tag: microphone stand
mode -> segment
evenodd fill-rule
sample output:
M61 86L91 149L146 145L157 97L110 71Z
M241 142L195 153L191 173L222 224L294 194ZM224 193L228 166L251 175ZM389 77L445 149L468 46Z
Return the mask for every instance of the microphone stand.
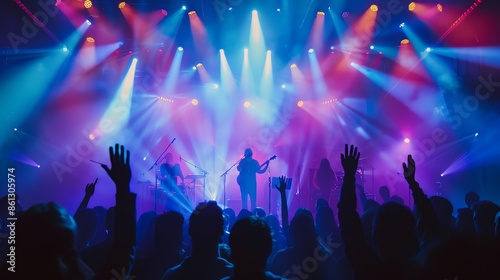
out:
M158 173L156 169L155 170L155 179L154 198L154 210L156 214L157 208L157 202L158 184ZM152 170L154 168L158 166L158 163L165 153L170 147L176 139L177 138L173 138L173 139L166 148L160 155L154 163L148 170L148 172Z
M229 171L240 162L243 158L243 157L237 161L219 177L223 177L223 193L224 199L223 197L224 202L223 204L224 206L224 210L226 207L226 177Z
M206 190L205 192L206 186L206 176L208 173L208 172L192 163L188 161L180 156L180 160L183 161L197 169L203 173L203 199L205 202L206 198ZM196 184L195 182L195 186L196 188ZM196 195L196 192L195 193Z

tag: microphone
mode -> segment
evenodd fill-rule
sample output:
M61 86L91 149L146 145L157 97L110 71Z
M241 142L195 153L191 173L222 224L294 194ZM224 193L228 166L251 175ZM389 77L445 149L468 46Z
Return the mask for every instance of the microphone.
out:
M172 142L170 143L173 143L176 139L177 138L173 138Z

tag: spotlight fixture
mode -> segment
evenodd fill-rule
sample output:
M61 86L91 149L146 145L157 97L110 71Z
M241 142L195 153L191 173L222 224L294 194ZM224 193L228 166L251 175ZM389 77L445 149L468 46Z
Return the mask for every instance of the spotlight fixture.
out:
M297 106L299 107L303 107L304 103L301 99L300 101L297 102Z
M443 12L443 8L442 4L437 4L436 7L439 12Z
M409 11L414 11L416 7L416 3L415 2L411 2L408 6Z
M410 40L409 42L409 39L405 39L401 40L401 45L405 45L409 44Z
M123 9L126 5L126 3L125 2L121 2L118 4L118 8L121 9Z
M371 51L372 50L375 48L372 44L370 47Z
M187 8L184 4L182 7L182 10L187 10Z
M311 48L307 51L310 53L314 53L314 49Z
M404 22L400 24L399 27L402 28L406 25L405 24Z
M87 36L86 41L90 43L94 43L95 41L96 40L92 37L88 37Z
M377 12L378 10L378 6L374 4L370 6L370 10L374 12Z
M197 106L199 102L198 101L197 99L193 99L192 98L191 103L193 106Z
M183 50L183 47L179 47L176 49L180 52L184 51Z
M404 141L404 142L408 144L409 142L410 144L410 139L409 138L405 138Z
M88 9L89 9L91 8L93 4L92 1L89 0L85 0L84 3L84 7Z
M245 108L249 108L251 105L252 104L248 101L245 101L243 105L244 105Z
M197 13L195 11L192 11L188 12L188 15L194 15Z

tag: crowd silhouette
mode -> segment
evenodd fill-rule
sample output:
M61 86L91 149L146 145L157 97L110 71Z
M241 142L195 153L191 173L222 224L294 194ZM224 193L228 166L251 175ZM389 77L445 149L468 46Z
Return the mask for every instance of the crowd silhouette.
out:
M467 193L464 207L457 210L457 217L453 216L454 208L450 201L441 196L428 197L418 183L417 164L410 155L402 165L405 178L414 201L413 207L406 206L383 185L379 190L381 201L367 199L363 187L356 184L356 174L361 153L357 147L346 144L340 158L344 176L337 205L329 205L327 190L317 197L316 209L299 208L290 220L286 192L286 177L282 176L276 188L281 198L281 217L266 213L264 209L257 207L237 213L229 208L223 209L214 201L199 203L188 218L173 210L159 215L154 212L145 212L136 220L136 195L130 191L131 169L129 160L130 152L118 144L109 148L110 167L101 165L116 186L116 205L107 209L100 207L88 208L98 180L86 185L84 197L75 214L71 215L61 206L53 202L38 204L17 214L16 237L16 272L9 271L6 257L9 249L7 242L0 242L2 269L0 279L83 279L152 279L399 279L500 279L500 207L491 201L482 199L475 191ZM1 235L7 232L7 213L1 210ZM7 209L7 198L1 198L0 209Z

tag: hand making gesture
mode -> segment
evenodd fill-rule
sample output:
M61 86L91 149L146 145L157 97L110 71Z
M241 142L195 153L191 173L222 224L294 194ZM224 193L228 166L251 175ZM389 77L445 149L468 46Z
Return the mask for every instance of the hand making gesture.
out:
M352 145L351 145L349 150L348 144L345 144L345 153L341 155L341 163L343 167L345 174L346 177L350 178L354 178L358 166L358 162L360 157L360 153L358 152L358 148Z
M131 172L129 160L130 160L130 153L127 149L125 156L125 150L123 145L116 144L114 150L112 146L109 147L109 153L111 164L111 169L105 165L101 165L110 177L115 183L117 189L117 193L126 193L130 192L129 188L129 184L131 179Z

